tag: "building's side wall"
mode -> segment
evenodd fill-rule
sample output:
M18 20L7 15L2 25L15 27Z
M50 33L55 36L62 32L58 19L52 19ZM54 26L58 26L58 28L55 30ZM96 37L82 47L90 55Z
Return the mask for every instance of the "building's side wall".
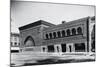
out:
M19 37L20 39L19 34L13 33L11 33L11 38L10 36L11 40L10 42L11 46L11 53L15 52L19 52L19 46L20 44Z

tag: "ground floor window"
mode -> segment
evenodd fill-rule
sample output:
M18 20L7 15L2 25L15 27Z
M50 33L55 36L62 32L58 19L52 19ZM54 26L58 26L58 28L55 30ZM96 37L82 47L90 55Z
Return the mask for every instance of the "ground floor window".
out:
M61 44L62 50L62 52L66 52L66 44Z
M85 52L85 43L76 43L75 46L75 52Z
M48 48L48 52L54 52L54 45L49 45Z
M43 47L43 52L45 52L45 47Z

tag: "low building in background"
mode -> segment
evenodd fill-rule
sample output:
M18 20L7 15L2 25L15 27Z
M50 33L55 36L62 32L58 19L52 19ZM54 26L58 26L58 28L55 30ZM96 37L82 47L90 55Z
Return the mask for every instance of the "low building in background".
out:
M20 43L19 38L19 33L11 33L11 44L10 42L11 46L11 53L14 53L19 52L19 47Z
M52 24L42 20L37 21L33 23L23 26L19 28L20 32L21 39L21 43L20 47L21 51L25 51L40 52L52 52L63 53L70 52L70 53L74 52L78 53L76 52L95 52L95 36L94 32L95 33L94 29L95 23L95 17L86 17L84 18L83 18L76 20L68 22L64 21L62 21L62 24L56 25Z

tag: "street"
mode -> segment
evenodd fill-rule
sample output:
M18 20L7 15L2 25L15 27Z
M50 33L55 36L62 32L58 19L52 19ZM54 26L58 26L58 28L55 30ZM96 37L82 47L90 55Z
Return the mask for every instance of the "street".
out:
M64 63L79 62L84 62L95 61L95 54L93 53L58 53L60 54L56 53L47 53L33 52L25 52L23 53L11 53L11 66L29 66L34 65L49 64Z

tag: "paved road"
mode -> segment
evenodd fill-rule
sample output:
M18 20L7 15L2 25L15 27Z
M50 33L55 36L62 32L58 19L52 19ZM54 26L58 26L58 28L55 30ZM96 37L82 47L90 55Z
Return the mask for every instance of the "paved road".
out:
M29 52L25 52L27 53L12 53L11 56L11 63L13 67L13 65L17 66L24 65L25 66L29 65L33 65L48 64L63 63L80 62L87 61L94 61L95 59L95 54L80 53L66 53L62 54L54 53L43 53L33 52L35 53L31 52L33 53Z

